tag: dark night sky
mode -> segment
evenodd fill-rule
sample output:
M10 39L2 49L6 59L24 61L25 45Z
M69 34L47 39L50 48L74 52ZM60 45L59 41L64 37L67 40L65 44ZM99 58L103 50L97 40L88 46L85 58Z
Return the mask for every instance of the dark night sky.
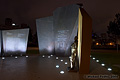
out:
M58 7L67 5L77 3L83 3L84 7L84 8L92 18L93 20L93 31L99 34L105 32L106 32L109 21L113 20L116 13L120 13L120 0L0 0L0 24L4 24L4 19L8 17L13 19L14 22L18 24L25 23L29 24L33 30L33 32L35 32L36 26L35 19L42 17L48 16L53 14L51 13Z

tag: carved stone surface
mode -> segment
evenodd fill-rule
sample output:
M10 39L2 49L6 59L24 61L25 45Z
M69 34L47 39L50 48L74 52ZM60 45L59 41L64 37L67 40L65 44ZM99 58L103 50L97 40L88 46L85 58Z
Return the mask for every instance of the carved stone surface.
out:
M79 6L77 5L69 5L71 6L61 7L56 9L53 14L53 19L54 25L53 23L54 28L55 40L55 54L58 56L69 56L70 54L70 47L74 40L74 38L77 34L77 29L78 25L77 24L78 18L78 14Z
M25 54L27 48L28 36L29 30L27 27L26 29L22 29L8 30L4 30L2 31L3 43L3 47L4 55L12 55Z
M51 16L49 17L41 18L36 20L37 32L39 46L39 50L40 54L54 54L54 40L53 25L53 17Z

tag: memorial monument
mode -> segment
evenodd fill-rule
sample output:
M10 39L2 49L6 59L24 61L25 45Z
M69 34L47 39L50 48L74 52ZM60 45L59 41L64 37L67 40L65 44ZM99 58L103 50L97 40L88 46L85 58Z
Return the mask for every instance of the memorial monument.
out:
M39 47L40 54L55 54L57 56L70 56L71 54L71 44L74 43L74 38L77 34L78 38L78 44L77 55L79 70L80 74L85 74L89 73L90 57L91 50L91 46L92 24L92 20L91 18L83 8L84 7L80 4L75 5L75 4L73 5L69 5L64 7L60 7L56 9L53 13L53 16L48 17L44 18L36 19L37 31L39 46ZM51 49L52 53L48 50ZM45 53L41 51L46 51L46 53ZM44 48L43 46L44 44ZM50 44L50 48L49 46Z
M27 45L28 39L29 28L24 28L26 29L17 29L7 30L3 30L1 31L2 35L0 35L0 39L1 37L2 42L0 41L3 45L2 44L3 50L3 52L1 56L16 55L25 55L27 49Z

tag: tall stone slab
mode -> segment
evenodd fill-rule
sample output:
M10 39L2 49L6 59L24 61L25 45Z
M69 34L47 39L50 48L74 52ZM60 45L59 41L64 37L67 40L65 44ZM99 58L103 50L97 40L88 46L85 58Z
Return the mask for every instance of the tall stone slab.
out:
M53 25L53 18L51 15L50 17L40 18L41 19L36 19L37 33L39 46L39 50L40 54L54 54L54 40Z
M8 30L4 30L2 31L3 43L3 49L5 57L7 55L22 55L20 54L24 55L26 53L27 47L28 38L29 30L27 27L26 29L22 29Z
M79 8L78 24L78 51L79 65L79 70L80 74L88 74L89 73L90 61L91 46L91 42L92 38L91 35L92 37L92 19L91 18L83 8Z
M2 38L1 29L0 32L0 57L1 55L1 50L2 42Z
M78 14L79 6L77 5L69 5L69 6L57 8L53 13L53 21L54 31L55 37L54 35L55 39L55 54L58 56L69 56L70 54L70 47L73 42L74 42L74 38L77 34L77 26Z

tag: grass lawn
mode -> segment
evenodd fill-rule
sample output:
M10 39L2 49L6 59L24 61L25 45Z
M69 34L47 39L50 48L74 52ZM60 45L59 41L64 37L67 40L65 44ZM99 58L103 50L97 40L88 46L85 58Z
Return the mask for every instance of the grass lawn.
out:
M102 52L96 50L95 52L94 49L91 53L92 57L96 57L95 58L100 60L99 64L100 62L100 64L103 63L107 66L104 67L108 68L108 67L112 68L112 71L110 71L114 74L120 75L120 52L117 53L116 51L111 51L110 53L110 49L108 52L103 50Z

